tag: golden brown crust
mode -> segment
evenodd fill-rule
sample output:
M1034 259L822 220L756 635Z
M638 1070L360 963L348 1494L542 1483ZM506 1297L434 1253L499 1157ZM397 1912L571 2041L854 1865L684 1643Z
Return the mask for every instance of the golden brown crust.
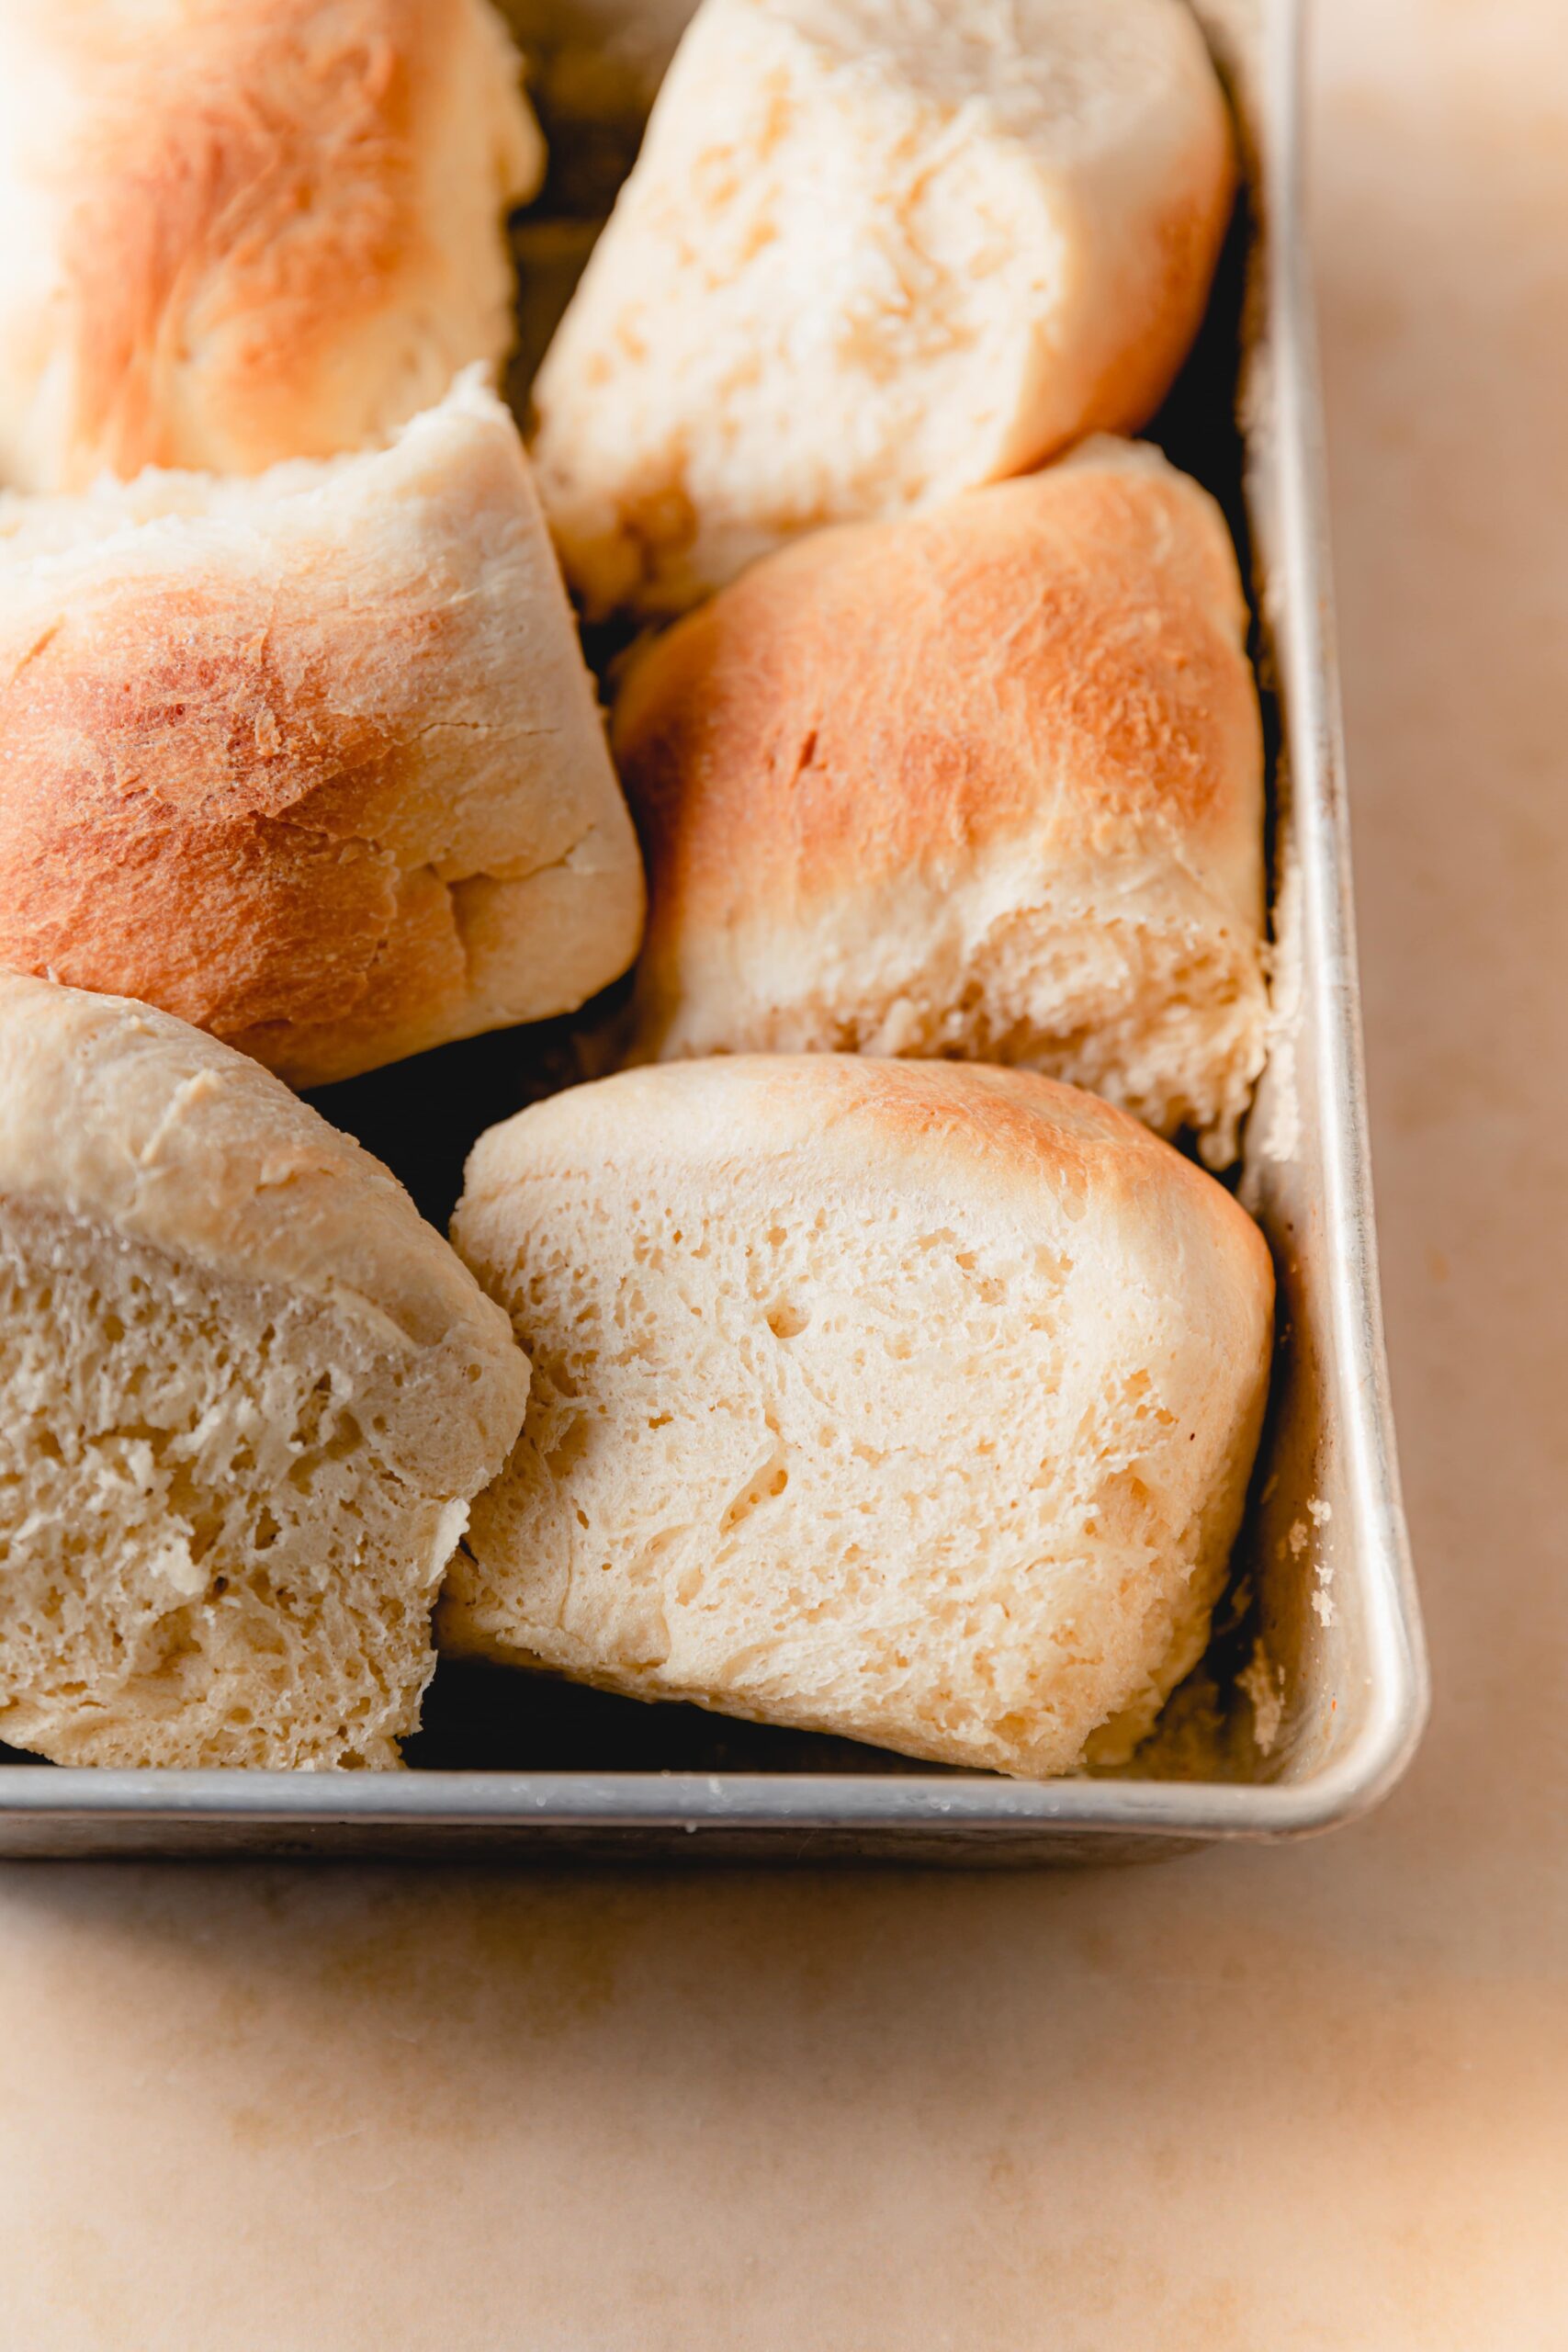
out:
M298 611L288 638L268 631L269 596L162 582L127 592L118 581L74 604L69 621L21 667L0 700L7 758L0 809L0 865L11 884L0 907L0 959L10 967L149 1001L222 1036L261 1023L340 1016L353 1009L378 956L397 956L402 933L423 950L406 981L461 989L461 953L441 968L442 929L451 937L449 895L436 884L446 922L418 922L393 855L379 838L398 803L418 786L418 741L395 709L347 714L333 709L333 673L363 657L351 614L334 662L325 643L309 647ZM438 658L462 632L454 616L378 614L378 653L393 669L418 650Z
M613 745L649 859L652 903L646 960L653 980L687 930L742 924L761 910L779 924L818 901L920 868L968 864L990 843L1047 826L1057 847L1112 839L1129 826L1197 847L1258 830L1257 703L1239 640L1244 616L1230 544L1202 492L1181 474L1090 447L1084 458L1033 477L978 491L925 516L825 532L762 561L657 641L632 671L615 714Z
M299 0L269 12L270 21L197 22L169 83L167 59L157 59L158 90L133 73L120 82L96 129L90 167L65 222L62 255L78 324L76 438L118 473L189 463L182 417L161 407L158 364L172 334L231 334L242 438L276 442L279 405L295 406L298 375L313 376L328 343L378 309L407 244L421 238L411 156L413 75L439 70L417 4L375 0L336 16ZM321 195L336 180L345 196L323 211Z
M147 465L254 471L288 456L332 454L401 420L471 359L497 357L506 345L508 273L500 236L502 209L536 186L542 149L517 85L517 59L482 0L184 0L160 22L117 33L112 9L67 6L47 33L51 71L79 95L54 165L58 251L50 375L68 410L57 451L26 477L29 487L83 487L105 469L129 479Z
M582 857L579 889L559 924L573 953L543 978L575 1002L622 970L636 948L641 878L588 680L511 422L491 397L468 391L415 424L391 451L224 493L209 515L159 523L13 568L0 614L0 964L98 990L141 998L253 1051L298 1084L321 1083L452 1037L569 1008L516 985L502 956L474 960L464 939L463 888L479 875L523 892L530 878Z

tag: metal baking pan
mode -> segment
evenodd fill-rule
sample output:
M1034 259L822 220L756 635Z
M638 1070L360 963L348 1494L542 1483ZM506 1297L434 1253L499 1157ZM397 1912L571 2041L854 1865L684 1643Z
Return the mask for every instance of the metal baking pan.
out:
M1301 195L1301 21L1295 0L1204 0L1201 14L1237 108L1249 178L1202 339L1152 435L1221 497L1252 571L1270 752L1276 1037L1246 1136L1238 1188L1271 1241L1280 1283L1274 1395L1250 1508L1208 1657L1170 1702L1148 1747L1117 1774L1034 1784L918 1766L870 1748L636 1702L484 1668L443 1667L403 1774L96 1771L0 1761L0 1850L10 1854L460 1852L479 1847L547 1854L1078 1863L1169 1853L1222 1838L1280 1838L1332 1827L1377 1802L1410 1758L1427 1703L1422 1643L1397 1482L1378 1294L1314 352ZM558 156L543 204L514 225L525 277L517 393L583 258L690 0L513 0L512 12L538 66L537 97ZM323 1094L321 1106L392 1162L431 1216L445 1222L473 1134L571 1070L570 1038L555 1029L473 1041Z

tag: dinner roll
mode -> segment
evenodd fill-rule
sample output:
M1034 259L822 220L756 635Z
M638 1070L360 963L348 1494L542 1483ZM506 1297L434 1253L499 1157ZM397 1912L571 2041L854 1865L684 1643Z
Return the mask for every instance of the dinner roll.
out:
M456 1037L572 1009L625 968L638 944L643 892L637 847L514 423L473 375L380 452L282 467L254 481L155 473L73 499L0 502L0 964L157 1003L259 1057L299 1086L332 1080Z
M429 1609L472 1497L503 1460L520 1425L528 1372L504 1321L387 1171L249 1060L156 1011L9 974L0 978L0 1737L67 1763L283 1766L394 1765L432 1668Z
M792 534L837 520L886 516L1032 467L1087 431L1136 429L1170 385L1202 313L1234 187L1228 117L1201 33L1181 0L702 0L655 107L645 145L536 379L541 489L570 577L590 611L676 612Z
M28 490L83 488L103 469L129 478L147 465L250 473L290 456L327 456L379 437L440 396L465 364L499 358L511 342L512 276L501 224L505 208L533 193L543 173L543 143L518 85L519 61L487 0L5 0L0 26L0 481Z
M1245 650L1246 608L1225 524L1209 496L1149 447L1100 438L1043 475L981 490L922 516L824 532L763 561L658 640L631 673L615 717L616 753L649 858L652 908L637 1001L641 1057L829 1048L973 1057L1028 1065L1107 1094L1167 1135L1190 1125L1213 1165L1227 1163L1264 1050L1262 758L1257 695Z
M512 1320L536 1367L525 1431L504 1471L477 1502L437 1616L442 1646L550 1668L614 1690L875 1742L925 1758L1036 1776L1125 1755L1203 1647L1258 1438L1269 1361L1272 1279L1261 1235L1216 1182L1111 1106L1035 1075L987 1068L824 1057L729 1058L627 1072L539 1103L480 1138L453 1227L457 1247Z

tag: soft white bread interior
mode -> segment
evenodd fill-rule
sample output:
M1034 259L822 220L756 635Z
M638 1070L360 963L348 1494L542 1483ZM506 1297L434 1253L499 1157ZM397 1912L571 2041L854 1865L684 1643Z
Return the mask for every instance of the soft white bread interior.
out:
M520 1444L476 1507L437 1615L441 1645L555 1669L608 1689L865 1739L931 1758L1035 1776L1126 1753L1201 1649L1239 1515L1262 1412L1270 1351L1272 1272L1259 1232L1220 1185L1116 1109L1033 1074L970 1066L820 1057L728 1058L627 1072L539 1103L483 1136L472 1155L453 1238L531 1354L535 1379Z
M505 1322L386 1170L247 1058L147 1007L0 974L0 1737L68 1763L305 1767L394 1765L432 1668L429 1611L472 1496L500 1465L521 1424L528 1370Z
M1227 1164L1264 1051L1262 755L1257 695L1246 650L1247 611L1225 523L1210 497L1149 447L1099 437L1043 474L978 491L921 516L818 533L761 562L655 642L631 671L615 713L614 747L649 858L652 910L637 995L638 1056L835 1049L972 1057L1029 1066L1106 1094L1168 1135L1190 1126L1213 1165Z
M242 1046L300 1086L326 1082L457 1037L572 1010L627 967L643 918L641 863L516 425L473 370L382 451L280 467L255 480L152 473L71 499L0 500L0 964L153 1002Z
M1234 167L1226 107L1197 24L1179 0L704 0L660 90L643 148L535 384L541 489L568 573L589 610L679 611L784 537L832 521L886 515L1028 469L1087 432L1136 430L1167 391L1201 319L1231 200Z
M543 144L519 86L519 59L486 0L5 0L0 30L0 482L36 491L83 488L103 469L129 478L146 466L251 473L290 456L324 456L365 444L439 399L457 368L504 354L512 336L512 275L502 226L504 209L534 193L543 172Z

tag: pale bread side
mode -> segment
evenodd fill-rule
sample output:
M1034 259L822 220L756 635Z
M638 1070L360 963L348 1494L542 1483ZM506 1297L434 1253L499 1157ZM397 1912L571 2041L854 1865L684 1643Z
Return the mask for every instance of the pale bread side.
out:
M551 1098L481 1137L453 1227L456 1246L511 1318L536 1367L525 1431L505 1469L477 1503L437 1618L443 1647L547 1668L615 1690L860 1738L947 1762L1044 1776L1130 1747L1201 1647L1240 1512L1264 1402L1271 1340L1272 1268L1258 1228L1214 1182L1110 1105L1031 1073L819 1056L726 1058L634 1071Z
M955 0L913 9L906 0L704 0L664 79L643 146L535 382L541 489L569 576L589 611L680 612L772 546L824 524L900 513L1035 466L1089 431L1135 431L1164 398L1201 320L1230 205L1234 170L1226 106L1196 23L1183 0Z
M387 1171L252 1061L148 1007L0 974L0 1374L8 1405L0 1439L0 1737L69 1762L299 1767L393 1764L433 1666L428 1612L471 1498L504 1459L521 1421L528 1367L498 1313Z

